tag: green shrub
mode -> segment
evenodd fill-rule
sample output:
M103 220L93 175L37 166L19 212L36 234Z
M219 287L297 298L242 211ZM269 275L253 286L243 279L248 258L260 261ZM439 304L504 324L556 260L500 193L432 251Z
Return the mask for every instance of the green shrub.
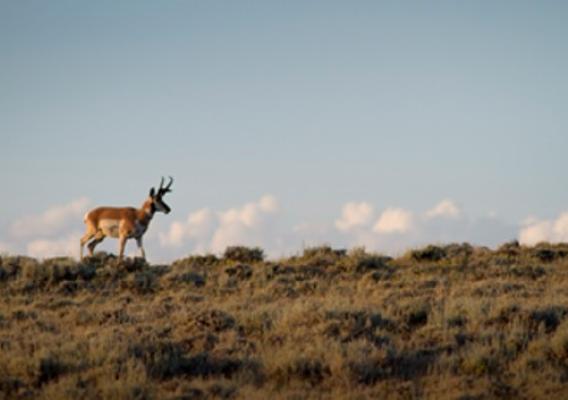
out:
M189 272L179 275L175 276L173 279L181 282L194 285L196 287L200 287L204 286L206 282L205 278L201 275L193 272Z
M568 314L568 307L564 306L551 306L535 310L530 313L529 318L534 328L538 328L542 323L547 333L554 332L558 326L564 319Z
M60 361L58 357L51 355L41 359L39 363L37 382L38 385L41 386L57 378L68 370L67 366Z
M292 364L288 366L287 371L288 376L294 377L309 382L313 386L321 383L325 379L331 375L330 368L320 360L303 358L303 357L294 361Z
M428 245L428 246L424 248L411 251L410 255L413 260L420 262L436 262L446 258L446 250L439 246L432 245Z
M304 249L302 255L298 257L292 257L289 261L294 264L298 265L314 267L328 267L334 265L340 261L346 259L347 251L343 249L334 249L329 246L325 245L323 246L309 247Z
M262 262L264 259L264 252L261 248L257 247L251 248L243 246L231 246L226 248L223 257L226 260L243 263L253 263Z
M513 240L513 241L505 243L498 248L496 252L503 255L511 257L515 257L519 255L521 251L521 248L519 243L517 240Z
M370 271L381 271L388 272L390 276L395 269L388 264L392 261L392 258L384 255L373 253L367 253L364 248L354 248L349 252L347 257L343 257L340 259L341 265L346 265L348 270L354 270L355 272L362 273Z
M406 325L411 329L425 325L428 321L429 311L429 307L425 305L422 305L412 309L406 314L405 319Z
M143 271L137 272L130 278L130 282L129 287L134 291L139 294L147 294L155 292L159 288L158 282L159 278L155 272L149 269Z
M458 244L456 243L445 245L444 250L447 258L453 259L456 258L467 258L471 256L475 251L474 247L467 243Z
M329 246L325 245L323 246L309 247L304 249L302 258L313 258L326 257L330 256L335 258L339 258L343 257L347 254L347 250L343 249L334 249Z
M0 258L0 282L5 281L16 278L20 274L23 269L27 269L32 268L38 265L40 263L35 259L24 256L4 256Z
M172 267L175 269L190 269L215 266L219 264L221 261L218 257L212 254L208 254L206 255L192 255L182 259L177 260L172 263Z

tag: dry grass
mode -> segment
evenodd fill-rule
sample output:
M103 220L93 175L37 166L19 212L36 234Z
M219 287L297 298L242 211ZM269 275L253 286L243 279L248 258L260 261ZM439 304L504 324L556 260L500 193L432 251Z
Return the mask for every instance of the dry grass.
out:
M0 259L0 398L147 399L255 399L354 398L417 399L568 398L568 246L543 244L530 249L511 242L494 251L467 245L430 246L394 259L356 249L346 252L323 247L306 250L303 255L276 261L265 261L261 249L231 248L222 256L192 256L164 266L150 266L140 260L129 260L118 266L114 257L102 254L81 263L63 257L40 262L30 258L5 256Z

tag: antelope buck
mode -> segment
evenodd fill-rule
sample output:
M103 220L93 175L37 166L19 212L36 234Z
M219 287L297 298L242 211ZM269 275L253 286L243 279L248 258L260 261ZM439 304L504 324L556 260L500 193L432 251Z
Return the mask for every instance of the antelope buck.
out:
M104 240L105 237L119 238L119 261L123 259L125 245L127 240L131 238L136 239L138 247L143 258L145 258L142 239L153 217L155 212L159 211L168 214L171 210L169 206L163 201L163 196L167 193L171 192L170 188L173 182L172 176L168 184L165 188L163 176L157 193L154 187L152 187L147 198L139 209L132 207L102 207L96 208L90 211L85 215L84 220L86 227L86 231L80 241L80 256L83 260L83 248L86 243L92 241L88 244L89 256L93 255L95 247Z

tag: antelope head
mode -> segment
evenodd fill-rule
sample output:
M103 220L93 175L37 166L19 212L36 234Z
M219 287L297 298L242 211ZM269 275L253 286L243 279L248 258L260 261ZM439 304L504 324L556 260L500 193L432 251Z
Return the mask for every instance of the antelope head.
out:
M151 201L152 211L158 211L163 212L167 214L171 211L170 207L163 201L163 196L168 193L172 191L170 188L173 182L173 178L170 176L169 178L170 180L167 186L164 187L164 178L162 177L159 189L156 191L154 187L151 188L149 195L149 200Z

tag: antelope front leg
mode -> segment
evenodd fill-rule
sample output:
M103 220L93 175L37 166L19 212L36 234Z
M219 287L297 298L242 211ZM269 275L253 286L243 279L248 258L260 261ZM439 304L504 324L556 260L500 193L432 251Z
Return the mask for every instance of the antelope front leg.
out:
M126 236L123 236L119 237L119 261L122 261L123 259L124 251L127 238Z
M135 240L137 240L137 244L141 254L141 256L145 261L145 250L144 252L142 237L140 237Z

